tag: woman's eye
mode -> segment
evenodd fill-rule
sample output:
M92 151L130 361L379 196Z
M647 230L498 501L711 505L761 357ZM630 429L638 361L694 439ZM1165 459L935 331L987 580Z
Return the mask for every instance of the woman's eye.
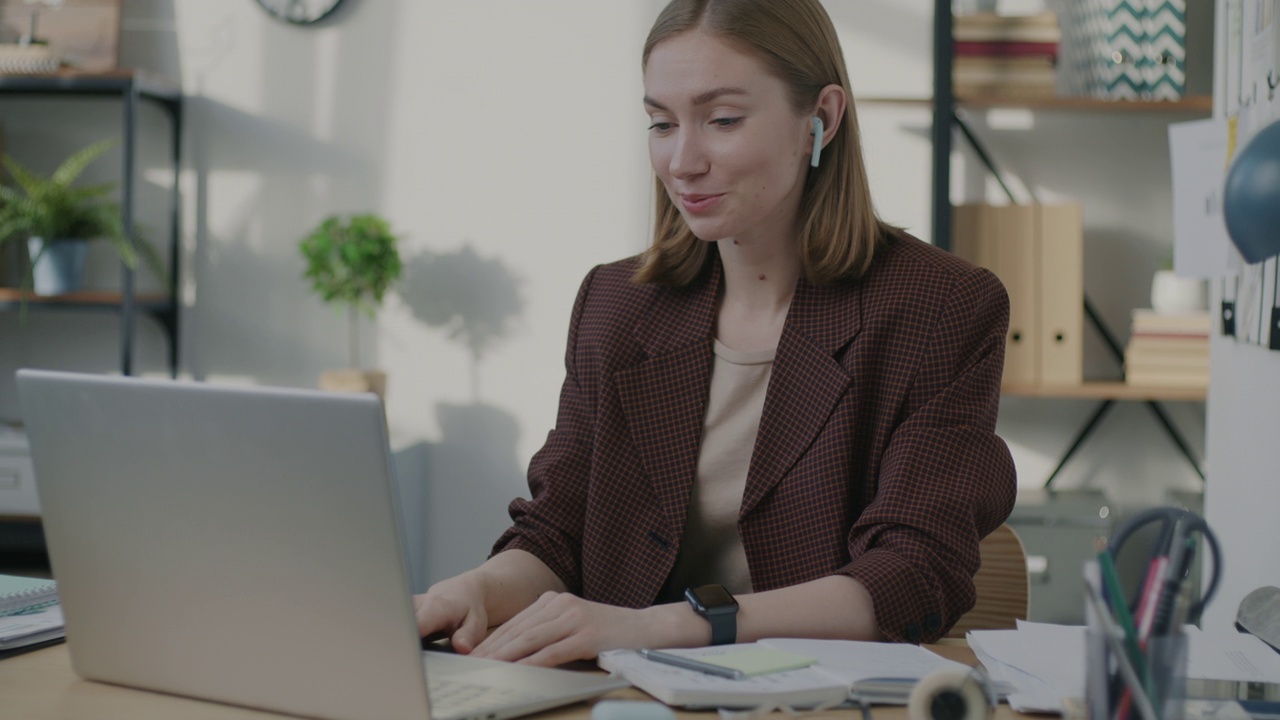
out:
M673 123L663 122L654 122L648 129L652 131L655 130L659 132L665 132L669 130L673 127Z
M711 121L712 123L721 128L728 128L736 126L744 119L740 117L732 117L730 118L717 118Z

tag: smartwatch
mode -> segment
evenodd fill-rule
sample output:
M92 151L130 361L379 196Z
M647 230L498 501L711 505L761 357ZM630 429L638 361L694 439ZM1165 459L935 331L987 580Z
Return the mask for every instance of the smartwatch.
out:
M703 617L710 623L712 632L711 645L733 644L736 640L736 618L739 608L737 601L722 585L713 584L685 589L685 596L696 613Z

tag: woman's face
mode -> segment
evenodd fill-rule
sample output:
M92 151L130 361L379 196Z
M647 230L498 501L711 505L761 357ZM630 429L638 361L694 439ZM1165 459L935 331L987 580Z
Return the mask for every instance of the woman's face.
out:
M733 238L742 242L793 236L812 144L810 119L794 112L786 85L766 70L762 63L714 36L695 30L664 40L652 50L644 73L645 105L651 120L649 147L652 166L695 236L707 242Z

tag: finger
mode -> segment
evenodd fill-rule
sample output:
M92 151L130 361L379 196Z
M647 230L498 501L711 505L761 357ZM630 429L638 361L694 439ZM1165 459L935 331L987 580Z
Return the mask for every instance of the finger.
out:
M487 620L482 613L473 612L468 614L459 628L451 637L451 642L455 650L464 654L470 654L484 641L487 628Z
M544 594L532 604L498 627L474 649L474 653L481 657L492 657L494 652L503 647L513 638L547 621L542 616L549 601L548 594Z
M577 660L595 660L597 654L578 641L581 639L575 635L558 642L553 643L517 661L521 664L525 664L546 667L554 667Z

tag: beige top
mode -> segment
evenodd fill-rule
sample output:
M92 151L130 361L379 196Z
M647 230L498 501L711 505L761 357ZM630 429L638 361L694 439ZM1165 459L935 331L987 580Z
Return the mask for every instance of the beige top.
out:
M676 600L686 587L715 583L721 584L734 594L749 593L752 589L749 570L737 523L776 349L747 352L732 349L715 340L714 360L698 464L680 553L667 585Z

